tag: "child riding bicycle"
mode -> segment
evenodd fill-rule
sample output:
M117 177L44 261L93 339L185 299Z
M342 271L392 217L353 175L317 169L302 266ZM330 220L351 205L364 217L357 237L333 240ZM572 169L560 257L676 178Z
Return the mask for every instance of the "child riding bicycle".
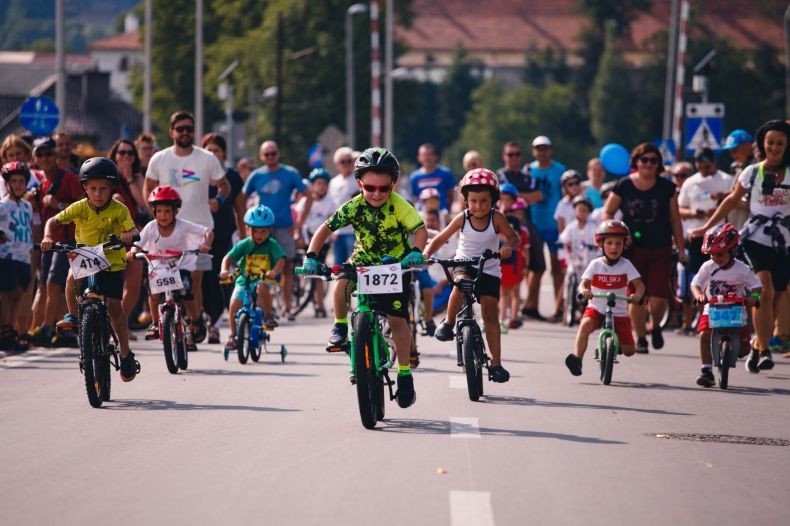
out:
M424 263L422 252L427 240L427 231L421 217L410 203L393 191L400 169L398 161L391 152L383 148L367 148L355 162L354 174L361 192L341 206L316 232L310 242L303 266L305 274L316 274L318 267L317 253L331 233L347 225L353 226L357 242L348 263L377 265L387 256L399 259L404 266L415 266ZM403 290L399 293L369 295L376 309L385 313L392 332L398 360L397 391L396 396L399 407L406 408L413 404L416 398L410 364L410 332L407 324L410 276L403 274ZM356 274L347 274L338 280L334 295L335 322L329 342L331 346L344 346L348 337L348 296L356 278ZM409 247L408 238L414 234L413 246Z
M597 227L595 234L595 244L603 250L602 256L593 260L583 273L579 291L589 302L583 314L577 334L575 354L569 354L564 362L573 376L580 376L582 372L582 359L586 350L590 334L601 327L605 317L606 307L606 300L601 298L593 298L593 294L603 294L612 292L623 296L631 286L633 293L629 295L631 303L638 303L644 295L645 288L638 272L631 262L622 256L624 249L630 238L630 231L624 222L617 220L606 220ZM635 354L635 342L626 306L618 302L613 308L614 320L614 329L619 339L620 349L626 357Z
M456 216L431 242L423 254L427 258L434 254L455 232L460 232L456 258L479 257L487 250L499 253L501 258L507 259L518 246L520 239L504 215L492 206L499 200L499 186L496 174L486 168L477 168L466 173L459 187L468 208ZM476 294L479 298L488 346L492 355L489 379L501 383L508 382L510 374L501 364L501 331L498 313L498 306L502 272L499 259L491 259L486 262L478 282ZM436 330L435 337L440 341L451 341L454 337L454 325L462 304L462 294L455 286L450 295L445 318ZM460 266L452 270L456 279L477 279L477 268ZM499 247L500 235L505 237L507 243Z
M104 157L94 157L85 161L80 168L79 180L87 197L70 205L47 221L40 247L43 252L53 248L53 232L57 225L76 224L75 236L76 242L89 246L96 246L107 242L115 234L126 246L130 245L138 234L127 207L112 197L119 180L119 172L114 162ZM134 353L130 349L126 314L121 304L124 282L124 270L126 266L126 248L105 250L105 255L109 268L95 274L96 293L106 296L107 311L119 341L121 360L120 378L125 382L133 381L138 371ZM68 313L57 325L60 330L75 330L77 323L76 313L78 308L75 290L79 290L71 273L66 284L66 298Z
M177 217L182 201L179 193L170 185L162 185L155 188L149 195L147 201L155 220L150 222L143 228L138 246L146 252L163 253L169 251L183 252L197 248L203 253L209 253L213 240L213 230ZM162 294L149 294L149 304L153 321L146 334L145 340L159 339L159 317L158 306ZM190 325L193 335L200 330L201 307L191 295L181 298L190 318ZM179 271L188 272L195 269L196 257L184 257ZM133 248L132 253L138 252Z
M762 287L761 281L747 265L734 257L740 240L740 235L733 225L725 223L705 232L701 249L702 253L710 255L710 260L703 263L691 282L691 289L695 300L705 307L696 329L700 335L700 354L702 369L696 384L705 387L711 387L716 384L712 369L711 332L708 316L708 299L731 294L746 299L746 306L753 306L759 300ZM749 354L750 347L750 333L747 325L741 328L740 348L742 357ZM750 359L755 364L760 360L758 351L752 350ZM747 360L746 369L751 372ZM752 294L746 298L747 291Z
M266 328L271 329L279 326L273 315L272 298L268 285L259 279L274 280L282 273L286 260L286 252L271 234L275 218L271 209L264 205L259 205L245 212L244 222L247 227L248 236L236 244L224 257L221 264L220 279L225 280L229 277L231 264L235 265L240 271L236 280L229 307L230 335L225 347L226 351L237 349L235 316L244 303L247 292L248 278L255 283L258 300L264 312L264 321Z

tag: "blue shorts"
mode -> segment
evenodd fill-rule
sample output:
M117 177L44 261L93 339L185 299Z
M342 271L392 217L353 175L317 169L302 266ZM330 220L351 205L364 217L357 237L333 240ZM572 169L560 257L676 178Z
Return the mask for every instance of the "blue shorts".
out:
M243 304L247 303L251 303L251 298L249 298L249 287L236 284L232 292L231 296L231 300L240 300ZM256 287L262 282L258 280L254 283L254 287ZM264 283L266 286L271 287L274 285L270 283Z
M542 239L548 246L550 253L554 254L558 252L558 246L557 242L559 238L559 233L557 229L539 229L539 233Z
M431 288L433 288L435 284L427 270L425 269L414 273L415 278L419 285L420 290Z
M19 290L26 290L30 284L31 280L31 264L9 259L0 259L0 276L3 276L0 280L0 292L9 293ZM13 308L13 306L7 305L1 308Z

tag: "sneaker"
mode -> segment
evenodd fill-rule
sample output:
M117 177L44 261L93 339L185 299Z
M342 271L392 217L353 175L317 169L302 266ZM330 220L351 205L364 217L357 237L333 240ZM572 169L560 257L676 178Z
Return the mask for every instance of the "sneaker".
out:
M657 350L661 349L664 345L664 341L661 328L656 326L651 332L651 343L653 348Z
M227 362L230 352L231 352L237 349L237 342L235 336L230 335L225 345L223 352L224 358Z
M698 377L696 381L697 385L704 387L711 387L715 386L715 381L713 373L711 368L707 367L701 369L701 373Z
M409 374L397 376L397 386L396 397L398 405L402 408L407 408L415 403L416 399L416 394L413 383L413 376Z
M40 327L36 328L30 333L31 341L34 346L43 347L50 347L52 338L52 332L49 326L42 324Z
M424 322L425 332L425 334L430 337L434 337L436 329L437 328L435 323L433 319L429 319Z
M695 336L696 332L694 328L687 326L686 327L682 327L676 330L675 333L680 336Z
M210 326L208 330L208 344L216 344L220 343L220 336L218 328L214 326Z
M507 334L509 331L508 327L504 322L500 322L499 324L500 328L500 333L503 334Z
M509 372L500 365L490 366L488 372L488 376L489 380L498 383L504 383L508 381L510 377Z
M545 320L549 322L549 323L556 324L560 324L563 320L563 315L560 313L555 313L549 318Z
M274 319L276 318L270 316L266 318L264 322L266 329L273 329L279 326L278 322Z
M565 363L572 375L576 376L580 376L582 373L582 360L574 354L570 354L565 358Z
M135 359L134 353L130 351L126 357L121 360L120 376L123 382L129 382L133 380L140 371L140 364Z
M638 353L646 354L649 352L648 345L646 337L639 337L636 344L635 351Z
M764 350L760 352L758 366L759 370L770 370L774 368L774 363L772 359L772 355L770 350Z
M74 331L77 327L79 323L77 317L69 313L67 313L64 318L56 323L56 329L66 332L70 332Z
M523 316L530 319L540 321L546 321L546 318L541 315L536 308L522 308L521 312Z
M318 318L325 318L327 317L327 313L324 307L322 306L316 306L314 307L315 311L315 317Z
M438 326L435 331L434 336L437 340L445 342L450 341L455 337L452 326L443 320Z
M295 321L295 315L290 311L286 311L285 315L287 320L290 321Z
M204 319L200 316L197 320L190 321L194 342L197 343L202 343L206 339L207 333L207 329L206 324Z
M759 373L760 370L759 365L760 357L760 353L756 349L752 349L747 360L746 359L745 366L746 370L751 373Z
M768 343L769 351L774 352L780 352L784 350L786 346L785 341L780 338L776 336L772 336Z
M511 319L507 324L508 329L516 329L521 328L522 324L521 320L514 318L515 319Z
M348 323L335 323L333 326L328 343L331 346L339 346L343 345L347 343L348 331Z
M151 324L148 328L145 335L145 340L149 341L150 340L156 340L160 338L158 324Z

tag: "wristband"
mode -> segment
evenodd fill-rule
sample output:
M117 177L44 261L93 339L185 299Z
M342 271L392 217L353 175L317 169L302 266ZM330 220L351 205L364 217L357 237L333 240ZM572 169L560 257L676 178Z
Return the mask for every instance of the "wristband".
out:
M305 255L306 258L313 259L317 259L317 254L314 252L307 252Z
M750 295L751 298L756 299L760 299L761 296L760 293L754 292L753 291Z
M219 193L216 194L215 198L221 206L225 201L226 200L225 196Z
M423 253L421 252L423 251L416 247L412 247L410 251L412 253Z

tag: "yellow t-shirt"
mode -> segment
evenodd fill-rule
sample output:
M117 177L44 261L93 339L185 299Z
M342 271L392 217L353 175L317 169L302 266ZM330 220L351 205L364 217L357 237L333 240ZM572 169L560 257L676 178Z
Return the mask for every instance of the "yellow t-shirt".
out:
M63 225L71 223L75 223L75 238L78 243L90 246L95 246L107 242L112 234L119 236L123 233L131 230L135 227L127 207L115 199L110 199L110 204L98 213L87 204L89 199L85 198L72 204L53 217ZM110 265L110 271L118 271L126 268L126 250L123 248L115 250L105 250L105 255Z

